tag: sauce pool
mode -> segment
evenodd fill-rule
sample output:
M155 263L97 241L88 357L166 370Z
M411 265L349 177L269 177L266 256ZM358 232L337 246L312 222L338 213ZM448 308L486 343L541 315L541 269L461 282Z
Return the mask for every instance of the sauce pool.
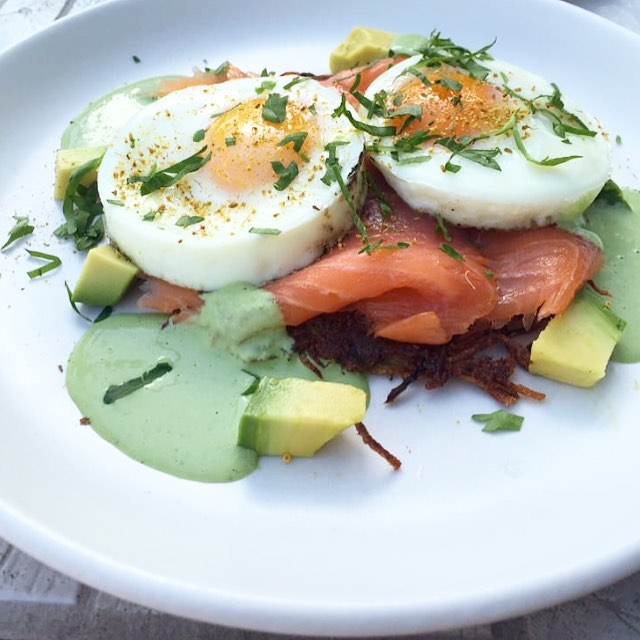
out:
M73 400L98 434L130 457L146 465L178 477L205 482L223 482L237 480L251 473L258 465L255 451L236 445L238 421L247 402L243 394L257 376L317 378L289 349L291 342L285 331L280 312L271 295L250 285L237 283L203 296L205 304L201 313L188 321L174 325L163 315L142 313L115 315L92 326L72 351L67 368L67 388ZM109 387L139 377L161 362L169 363L172 369L149 384L109 404L104 404L104 394ZM324 380L353 384L369 392L366 376L345 373L335 364L322 370Z

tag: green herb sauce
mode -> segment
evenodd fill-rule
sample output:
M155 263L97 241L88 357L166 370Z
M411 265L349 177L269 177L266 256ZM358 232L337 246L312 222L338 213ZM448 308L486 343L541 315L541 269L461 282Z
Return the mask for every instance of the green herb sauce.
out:
M584 215L586 228L599 236L603 244L605 255L605 265L595 280L597 286L612 294L611 303L612 310L627 322L627 326L613 353L612 359L619 362L640 362L640 289L638 283L640 272L640 192L626 188L623 192L630 209L621 202L610 204L603 198L599 198L587 210Z
M70 357L67 370L67 387L72 398L97 433L130 457L158 470L183 478L207 482L222 482L241 479L257 467L255 451L236 446L237 424L246 402L245 393L257 376L316 378L290 351L291 341L284 328L280 312L271 295L250 285L235 284L204 296L205 304L200 314L181 324L167 323L167 316L155 314L118 314L94 325L78 343ZM173 368L151 382L108 405L103 400L107 388L140 376L162 362L169 363ZM331 365L322 370L324 380L354 384L368 392L365 376L343 373L339 367Z

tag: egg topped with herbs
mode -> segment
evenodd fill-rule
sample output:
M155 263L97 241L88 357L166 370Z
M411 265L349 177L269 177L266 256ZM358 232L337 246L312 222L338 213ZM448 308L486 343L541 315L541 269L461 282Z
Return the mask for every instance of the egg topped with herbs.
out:
M610 175L610 155L608 143L597 122L561 92L556 85L513 65L459 48L440 46L435 57L427 46L421 55L412 56L392 66L373 81L364 93L353 92L358 102L361 127L368 132L367 148L372 158L392 187L415 209L439 215L450 222L477 227L516 228L566 221L578 217L593 200Z
M347 120L331 116L340 103L339 94L311 79L295 76L234 79L217 85L195 86L175 91L140 111L118 134L102 161L98 177L99 193L104 206L106 229L111 241L147 274L191 289L210 290L238 280L260 283L286 274L313 261L351 227L354 213L363 198L362 162L363 138Z

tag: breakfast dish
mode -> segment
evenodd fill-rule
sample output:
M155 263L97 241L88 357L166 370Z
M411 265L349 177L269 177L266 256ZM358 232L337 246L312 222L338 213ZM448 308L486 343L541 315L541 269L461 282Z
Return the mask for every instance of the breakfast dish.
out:
M69 307L64 280L72 290L82 271L83 257L51 235L60 225L60 207L50 202L53 155L71 114L124 82L180 72L206 58L229 59L241 70L256 69L256 59L281 72L291 72L291 54L277 33L263 34L244 49L221 37L212 53L209 33L190 30L167 2L174 25L182 25L173 45L179 53L169 69L157 37L136 41L132 25L141 6L116 3L100 12L100 24L119 24L129 49L118 64L107 64L114 49L98 38L87 55L89 65L106 69L86 85L30 66L17 49L4 57L0 71L12 87L16 79L43 77L45 92L54 76L67 90L48 105L52 120L43 125L28 109L2 105L4 121L15 123L6 140L15 144L26 127L40 141L4 184L3 206L16 216L28 216L35 234L18 238L9 248L0 285L11 303L1 347L4 358L32 363L3 374L9 421L22 429L3 426L1 517L2 533L57 567L106 590L177 613L217 622L285 632L350 633L410 632L478 622L543 605L602 583L631 568L638 525L617 491L636 482L631 456L638 444L632 422L636 365L613 365L594 389L583 390L541 378L535 388L548 397L542 403L523 399L525 419L520 433L488 436L470 416L491 414L496 400L457 381L429 394L413 384L388 408L383 402L393 385L383 377L374 377L366 423L373 435L403 461L398 474L360 445L357 433L344 433L308 460L261 457L258 470L238 483L214 484L182 480L130 460L82 424L64 385L68 355L88 326ZM494 55L553 79L565 94L597 116L613 142L612 174L619 186L635 186L631 168L636 134L624 109L614 114L601 94L580 86L577 63L566 60L556 67L562 43L551 38L548 52L533 51L510 39L510 25L498 22ZM306 37L294 70L324 73L328 53L359 18L347 9L339 24L310 35L300 16L293 17ZM495 33L477 33L481 15L441 8L428 25L480 49ZM75 46L60 27L30 45L50 52L47 64L59 67ZM565 17L568 6L532 3L531 29ZM126 177L136 179L103 197L117 202L138 192L152 172L147 167ZM27 274L50 260L23 252L25 248L62 259L62 268L46 271L25 286ZM602 23L585 21L574 11L581 37L610 34ZM284 237L286 229L260 220L255 241ZM400 580L389 580L368 560L381 552ZM621 55L635 50L636 40L610 36L606 41ZM58 390L38 403L29 403L21 390L33 387ZM413 239L402 234L383 238L398 256ZM264 553L265 544L287 548L287 575L280 573L283 559ZM442 164L460 165L459 177L472 165L450 148ZM476 288L488 281L478 248L470 247L467 256L479 253ZM179 563L161 552L178 543L189 561ZM175 165L194 155L206 158L201 145L169 160ZM89 13L66 28L81 34L93 20ZM160 17L145 14L150 34L162 31ZM453 263L461 262L439 248L444 243L462 254L443 234L436 249ZM383 26L402 34L407 28L393 19ZM523 140L526 151L538 162L546 158ZM59 490L66 494L63 511L51 498ZM443 218L445 228L455 239L457 222ZM47 491L34 487L32 477L46 477ZM303 162L287 156L278 161L283 168ZM43 328L43 314L57 330L55 337ZM33 163L47 165L34 183ZM251 373L237 382L244 390L252 383ZM334 109L354 109L339 96ZM603 184L579 187L584 194L599 190ZM596 73L601 71L598 55L588 61ZM516 384L530 385L530 379L516 372ZM358 133L369 147L375 144L366 131ZM17 221L12 219L2 230L5 239ZM24 90L16 92L16 104L25 105ZM481 234L514 234L501 228ZM115 217L124 207L110 202ZM466 15L463 28L455 28L460 15ZM326 172L325 140L320 158ZM207 91L183 88L193 96ZM202 125L185 133L192 139ZM371 233L369 248L380 239Z

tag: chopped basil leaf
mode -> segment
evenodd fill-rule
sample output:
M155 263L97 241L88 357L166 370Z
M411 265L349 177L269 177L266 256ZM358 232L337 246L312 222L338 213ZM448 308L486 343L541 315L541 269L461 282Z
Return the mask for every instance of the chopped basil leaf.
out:
M396 160L396 165L404 165L422 163L432 160L432 157L429 155L423 155L419 156L413 156L400 158Z
M279 235L281 232L281 230L276 228L267 228L251 227L248 232L261 235Z
M437 139L435 143L443 146L453 152L445 166L449 165L454 168L447 168L448 171L457 172L460 167L451 163L452 159L457 156L464 158L486 167L500 171L500 167L494 158L501 153L500 148L486 149L477 149L469 147L480 138L464 138L456 139L445 137Z
M205 130L203 129L199 129L193 134L193 138L192 138L194 142L199 142L203 140L205 136Z
M288 187L296 177L298 174L298 164L292 160L286 168L280 161L273 161L271 164L274 171L279 176L279 178L274 185L275 190L281 191Z
M257 389L261 379L261 377L245 369L241 369L242 372L245 373L253 378L252 382L242 394L243 396L252 395Z
M73 299L73 295L71 290L66 280L64 284L67 292L69 302L73 310L81 317L85 320L91 323L96 323L101 321L105 319L111 315L112 311L112 306L105 306L95 319L92 319L80 311L77 306Z
M483 271L486 276L488 279L492 279L495 277L494 272L487 268L484 268Z
M26 273L32 279L42 276L58 267L63 263L59 257L38 251L26 249L28 254L33 257L43 259L49 261L44 265Z
M276 86L276 82L272 80L267 80L262 82L260 86L256 88L256 93L260 94L266 92L264 91L269 91L275 87Z
M225 144L227 147L236 145L236 138L233 136L229 136L225 138Z
M286 115L286 108L288 100L288 96L281 96L276 93L270 93L262 108L262 115L263 119L269 121L269 122L280 123L284 122Z
M435 214L436 222L436 231L442 235L447 242L451 242L452 238L445 224L444 219L441 214Z
M343 92L340 106L335 109L332 115L334 117L338 117L343 114L351 123L354 128L364 131L374 136L381 137L386 137L396 135L396 130L395 126L391 125L380 126L372 125L356 120L346 106L346 97Z
M449 244L443 243L440 247L441 251L442 251L449 256L458 261L464 261L464 257L459 253Z
M107 199L106 202L116 206L124 206L125 204L123 200L117 199Z
M444 76L436 81L436 83L454 91L459 92L462 88L462 84L454 79Z
M158 213L158 211L148 211L142 218L143 221L153 221Z
M183 215L176 221L175 225L183 228L191 225L196 224L204 220L204 217L196 215L188 216L190 215Z
M94 324L102 321L108 318L112 313L112 307L110 306L105 306L95 319L93 320Z
M34 227L29 224L28 217L22 216L14 216L16 223L11 229L7 240L0 249L3 250L19 239L33 233Z
M278 146L284 146L292 141L293 144L293 148L295 152L299 153L308 135L308 132L294 132L284 137L278 144Z
M104 237L103 207L98 194L96 181L85 187L81 182L86 174L97 169L101 162L102 156L91 160L72 171L64 196L62 210L65 220L54 232L55 236L63 239L73 238L77 250L83 251L97 245Z
M547 157L541 160L537 160L531 156L526 149L523 142L518 129L517 124L514 124L512 131L513 138L520 153L524 156L527 161L540 166L554 166L576 159L583 157L576 155L552 158Z
M283 87L284 90L289 90L295 85L308 80L310 79L307 77L301 76L297 76L299 77L296 77L291 81L285 85Z
M140 189L141 195L147 195L157 190L171 186L180 181L186 174L197 171L211 159L211 153L205 156L203 155L208 147L204 146L194 154L175 164L165 169L152 171L148 176L133 176L127 179L128 184L139 182L142 183Z
M144 372L141 376L132 379L124 383L116 385L110 385L104 395L103 400L104 404L111 404L120 399L129 395L137 390L149 385L154 381L172 370L172 365L167 362L161 362L148 371Z
M524 418L501 409L489 414L476 414L472 415L472 419L477 422L486 423L481 431L487 432L510 431L520 431Z

